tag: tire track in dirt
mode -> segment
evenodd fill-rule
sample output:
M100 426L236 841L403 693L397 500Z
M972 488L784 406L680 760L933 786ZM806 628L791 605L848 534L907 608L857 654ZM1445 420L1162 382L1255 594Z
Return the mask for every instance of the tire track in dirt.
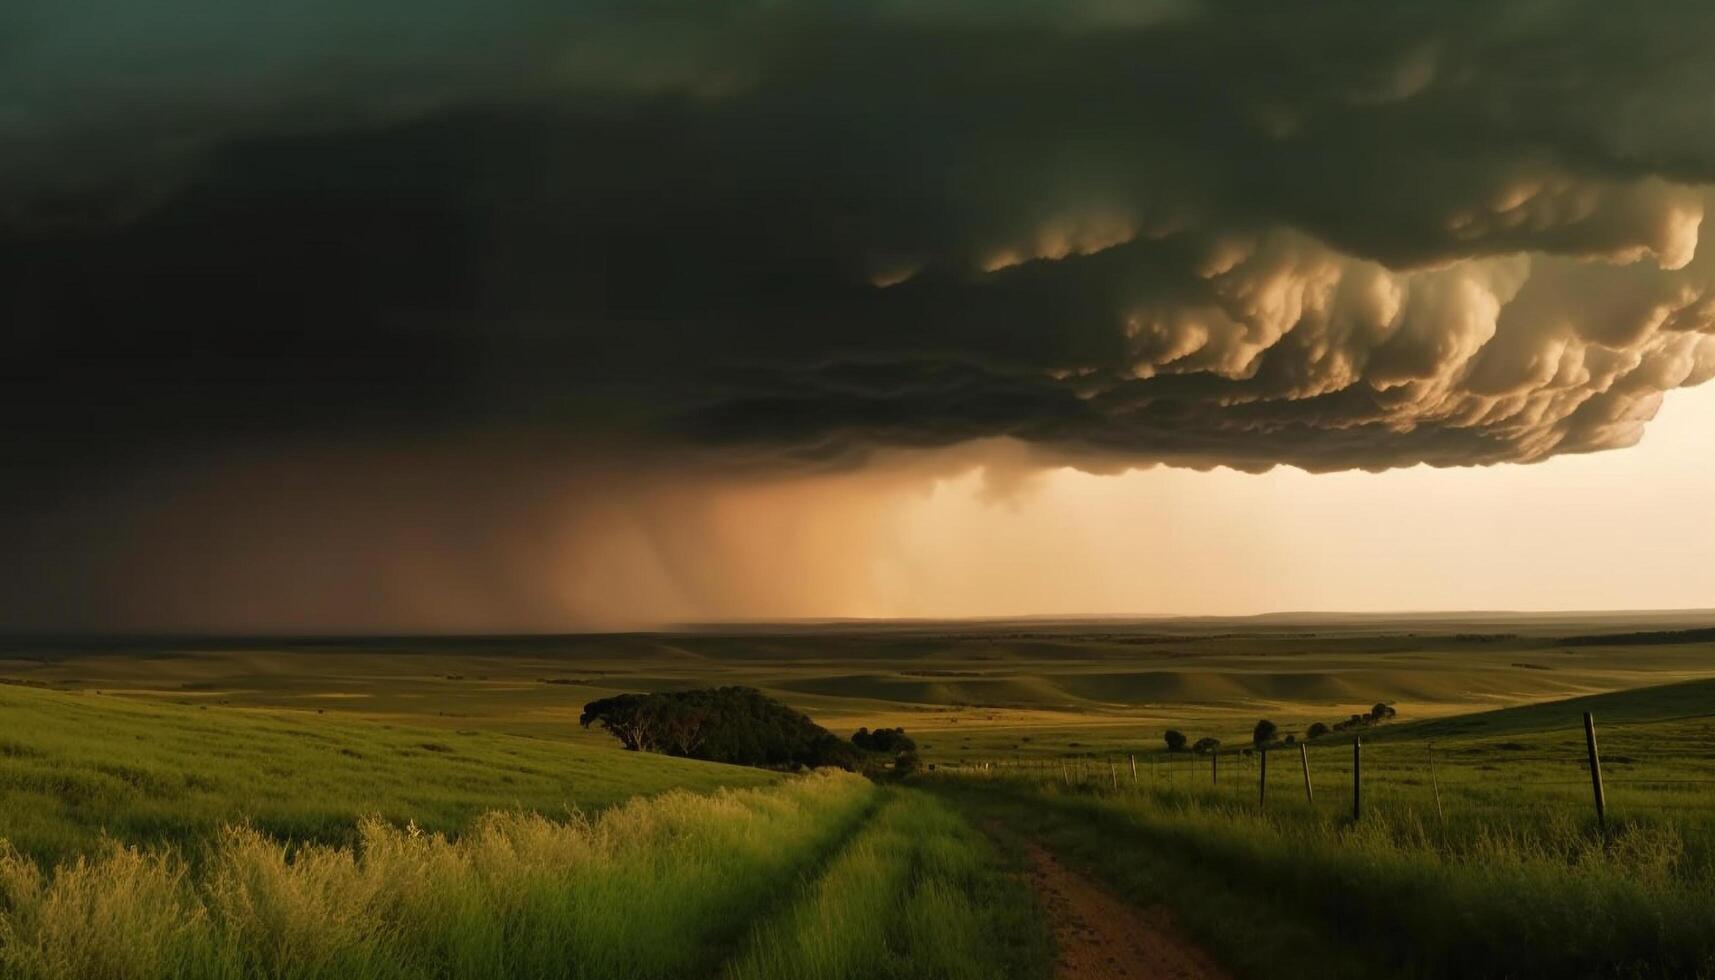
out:
M1167 907L1157 905L1145 910L1136 909L1092 881L1066 868L1049 851L1030 840L1020 841L1030 861L1032 884L1047 912L1057 948L1056 980L1231 980L1231 974L1219 966L1207 952L1184 936Z

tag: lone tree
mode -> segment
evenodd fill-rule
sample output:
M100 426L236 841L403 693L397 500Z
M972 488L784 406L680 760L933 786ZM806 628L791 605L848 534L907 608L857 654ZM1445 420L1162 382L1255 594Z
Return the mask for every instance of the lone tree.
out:
M1218 751L1222 743L1220 740L1212 737L1202 737L1192 747L1193 752L1200 754L1207 754Z
M1258 721L1253 731L1253 743L1259 747L1267 745L1274 741L1279 731L1278 726L1270 720L1264 719Z
M1315 739L1329 734L1330 730L1326 724L1320 722L1316 722L1309 726L1306 732L1306 739Z
M1187 743L1187 736L1178 730L1170 729L1165 732L1164 737L1168 751L1173 752L1179 752L1184 750Z
M1368 716L1371 723L1378 724L1396 717L1398 711L1390 705L1385 703L1377 703L1372 708Z

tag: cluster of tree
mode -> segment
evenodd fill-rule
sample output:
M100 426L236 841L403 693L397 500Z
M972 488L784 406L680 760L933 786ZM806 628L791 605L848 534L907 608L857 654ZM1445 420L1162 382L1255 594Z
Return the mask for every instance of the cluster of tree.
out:
M1305 733L1306 739L1315 739L1333 732L1342 732L1357 728L1367 728L1391 720L1397 716L1397 710L1387 703L1377 703L1366 713L1353 715L1348 719L1329 726L1320 722L1312 724ZM1282 733L1278 725L1271 720L1261 719L1253 727L1252 740L1255 748L1270 748L1298 743L1294 733ZM1183 732L1169 728L1165 733L1165 741L1169 752L1186 752L1189 739ZM1217 752L1222 744L1217 738L1201 738L1189 750L1201 754Z
M1309 734L1314 737L1332 732L1343 732L1367 728L1382 724L1397 717L1397 710L1387 703L1377 703L1367 713L1353 714L1347 719L1336 723L1330 727L1319 723L1312 726Z
M579 722L586 728L596 722L616 737L625 748L703 760L772 768L827 767L856 768L861 758L857 747L819 726L804 715L754 689L736 686L650 694L626 694L586 703Z
M1270 720L1264 719L1258 721L1253 730L1252 738L1254 747L1258 749L1265 749L1298 744L1298 739L1296 734L1288 732L1283 734L1275 723Z
M1312 724L1306 732L1306 737L1312 739L1322 737L1332 733L1343 732L1371 727L1387 722L1397 717L1397 710L1387 703L1377 703L1368 712L1351 715L1348 719L1338 722L1331 726L1320 722Z
M903 727L890 729L879 728L872 731L867 728L859 728L850 739L857 748L867 751L882 753L897 753L903 751L915 751L917 747L915 741L906 734Z
M891 729L879 728L872 731L867 728L861 728L850 737L852 744L866 754L860 762L867 775L876 775L879 770L890 767L894 775L902 775L915 771L920 764L915 741L907 735L902 727Z
M1189 741L1188 736L1178 730L1168 729L1164 736L1167 747L1170 752L1179 752L1186 751ZM1220 740L1210 737L1204 737L1189 745L1190 751L1201 754L1205 754L1217 751L1221 745Z

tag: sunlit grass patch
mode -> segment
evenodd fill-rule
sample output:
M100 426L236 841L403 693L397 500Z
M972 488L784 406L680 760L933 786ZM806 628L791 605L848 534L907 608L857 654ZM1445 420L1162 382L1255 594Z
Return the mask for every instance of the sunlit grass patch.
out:
M489 813L457 839L372 819L362 823L359 844L289 847L250 828L228 828L194 864L173 852L120 846L46 870L13 851L0 860L0 975L22 978L309 977L492 977L661 978L703 974L758 913L857 825L871 806L874 788L855 776L812 776L766 790L727 791L705 796L679 792L617 806L592 819L555 820L529 813Z

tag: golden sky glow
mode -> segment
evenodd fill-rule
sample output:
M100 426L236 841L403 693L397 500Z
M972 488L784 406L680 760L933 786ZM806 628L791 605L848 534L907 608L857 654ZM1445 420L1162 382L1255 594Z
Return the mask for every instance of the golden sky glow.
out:
M969 617L1041 614L1241 614L1285 610L1597 609L1705 607L1715 600L1715 386L1671 393L1638 447L1521 465L1313 475L1284 466L1263 474L1159 468L1103 477L1068 469L1047 470L998 495L979 469L941 478L868 474L687 492L682 498L639 500L589 516L572 538L605 543L572 563L563 594L579 618L617 626L666 621L792 617Z
M874 560L880 610L889 615L996 615L1021 612L1249 613L1276 610L1538 609L1703 607L1715 603L1715 387L1672 392L1640 445L1628 450L1556 458L1534 465L1311 475L1286 467L1260 475L1160 468L1100 477L1062 469L1043 475L1040 485L1002 503L982 503L975 474L939 483L926 497L905 504L897 537Z

